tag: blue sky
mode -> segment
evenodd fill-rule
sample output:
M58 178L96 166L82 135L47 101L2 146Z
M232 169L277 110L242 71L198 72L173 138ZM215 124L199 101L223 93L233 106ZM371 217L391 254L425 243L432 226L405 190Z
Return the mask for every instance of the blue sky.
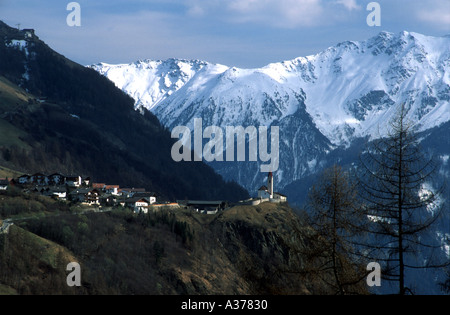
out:
M405 30L436 36L450 34L450 0L379 0L381 11L381 26L368 27L366 19L370 13L367 9L368 0L121 0L79 0L81 11L81 27L69 27L66 22L68 0L0 0L0 19L11 26L21 23L21 28L34 28L38 36L54 49L69 58L84 65L100 62L117 63L127 63L142 59L163 59L172 58L199 59L215 63L245 68L261 67L270 63L315 54L328 47L347 40L363 40L375 35L381 31L398 32Z

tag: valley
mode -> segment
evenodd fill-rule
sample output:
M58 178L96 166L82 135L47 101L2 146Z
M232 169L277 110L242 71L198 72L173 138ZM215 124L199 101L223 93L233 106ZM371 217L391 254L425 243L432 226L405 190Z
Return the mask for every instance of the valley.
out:
M269 64L262 68L244 69L196 60L173 59L161 60L141 60L127 64L115 64L100 63L89 66L110 80L134 99L136 110L147 109L156 115L163 125L172 130L178 126L185 126L194 131L194 119L202 119L204 126L239 126L246 128L250 126L279 127L279 169L275 177L277 185L291 192L303 181L340 160L345 161L349 166L357 161L358 154L364 150L364 143L385 136L386 127L401 103L408 107L407 117L423 135L422 145L427 146L429 131L438 129L442 140L447 139L448 131L450 91L448 78L450 54L450 37L434 37L404 31L397 33L381 32L376 36L360 42L349 41L340 43L314 55ZM259 165L264 164L260 161L253 163L208 163L226 179L236 181L252 193L264 182L265 174L258 174ZM440 156L449 155L448 148L440 144L434 153ZM298 205L302 203L301 199L292 196Z
M450 138L449 37L433 37L406 31L395 34L385 32L361 42L343 42L313 55L275 63L256 69L246 69L187 59L142 60L127 64L109 64L81 65L56 52L38 37L39 31L13 28L0 21L0 293L12 294L161 295L278 295L395 294L397 287L368 288L364 280L368 273L366 266L374 261L362 255L356 259L352 248L336 246L336 234L352 235L353 240L373 241L372 236L358 237L354 226L330 230L327 222L312 219L320 210L337 211L340 196L326 190L311 204L311 197L324 173L339 166L353 180L363 157L371 156L395 119L400 108L406 112L404 119L414 125L423 159L433 161L436 176L414 187L412 199L426 219L436 213L442 214L414 245L426 240L434 251L415 250L407 256L421 265L436 257L449 261L450 215L448 204L450 164ZM443 294L448 268L446 264L437 271L414 270L407 274L408 286L417 294ZM395 214L384 221L368 213L370 200L358 200L342 208L360 211L348 218L373 226L385 221L401 222ZM68 262L78 262L82 269L82 286L66 286ZM351 196L361 193L361 181L348 191ZM345 181L329 181L341 188ZM399 249L388 248L389 256Z

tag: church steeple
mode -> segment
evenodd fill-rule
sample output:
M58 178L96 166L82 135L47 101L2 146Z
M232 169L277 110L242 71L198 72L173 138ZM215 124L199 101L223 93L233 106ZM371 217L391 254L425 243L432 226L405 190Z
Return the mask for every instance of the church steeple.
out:
M269 172L268 177L268 192L270 196L270 198L273 198L273 173L271 172Z

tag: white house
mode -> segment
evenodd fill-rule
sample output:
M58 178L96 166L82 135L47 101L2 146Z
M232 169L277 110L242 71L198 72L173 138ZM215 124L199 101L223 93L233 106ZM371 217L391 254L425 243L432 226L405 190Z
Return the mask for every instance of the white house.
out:
M148 213L148 209L150 204L150 202L147 198L143 198L135 197L136 198L131 198L126 201L126 205L131 208L132 208L135 213L140 213L140 212L144 213Z
M273 196L273 200L274 199L280 202L286 202L287 200L287 196L284 195L280 193L276 192L275 192Z
M70 193L72 201L77 202L79 202L90 205L99 205L100 203L100 192L96 189L85 188L81 189L77 189L73 191Z
M119 195L119 187L120 189L119 185L105 185L104 189L106 193L114 195Z
M100 205L100 193L98 190L94 189L91 189L93 190L89 190L85 195L85 198L84 203L88 204L89 205Z
M144 198L148 200L150 204L152 204L156 203L156 199L157 197L156 193L152 192L137 192L132 196L135 198Z
M258 193L258 198L262 199L266 199L270 198L270 195L266 186L261 186L263 187L259 188Z
M145 199L143 198L135 202L134 211L137 213L141 212L146 213L148 212L148 207L150 203Z
M81 176L77 175L73 175L69 176L66 176L65 179L67 185L71 187L80 187L82 183L82 180Z
M85 186L89 186L91 180L90 177L87 177L83 179L83 183Z
M65 200L67 196L67 192L65 188L61 188L60 187L56 188L50 189L49 193L53 196L57 197L58 199Z
M34 34L35 34L35 30L33 29L25 29L21 30L22 35L23 33L24 39L29 39L33 38Z
M0 190L7 190L7 189L9 185L9 181L6 179L0 179Z

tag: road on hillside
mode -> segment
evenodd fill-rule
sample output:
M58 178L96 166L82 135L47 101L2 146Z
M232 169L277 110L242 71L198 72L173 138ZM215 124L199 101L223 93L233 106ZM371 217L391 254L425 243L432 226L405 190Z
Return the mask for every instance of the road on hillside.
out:
M103 213L112 211L111 207L106 209L90 209L79 212L71 213L63 213L51 214L45 215L41 217L32 216L28 217L13 218L9 218L4 220L2 226L0 226L0 234L7 234L9 230L9 227L14 224L15 221L21 221L40 218L52 217L56 217L62 215L80 215L88 213Z

